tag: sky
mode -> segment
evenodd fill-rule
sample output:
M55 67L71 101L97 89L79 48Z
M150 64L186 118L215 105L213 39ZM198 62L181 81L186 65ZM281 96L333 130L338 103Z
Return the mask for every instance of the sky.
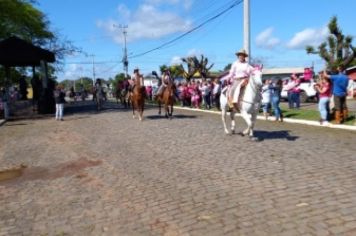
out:
M130 74L136 67L140 68L141 73L148 74L154 70L158 71L160 65L171 65L181 63L181 58L194 55L198 57L202 54L209 59L209 64L214 63L212 71L223 70L225 66L236 60L235 52L243 48L243 0L127 0L123 1L107 0L38 0L36 5L47 17L50 22L50 29L56 32L62 37L70 41L82 51L66 55L64 70L57 73L58 80L71 79L77 79L82 76L93 77L93 63L96 76L105 79L124 72L122 61L124 53L124 39L122 26L127 26L127 48ZM250 0L250 58L261 60L266 68L295 67L309 67L314 65L315 70L320 70L324 68L324 62L318 55L308 55L305 50L306 45L318 46L328 35L327 25L333 16L337 16L339 26L344 34L356 37L356 15L354 11L356 4L356 0ZM164 45L173 40L172 44Z

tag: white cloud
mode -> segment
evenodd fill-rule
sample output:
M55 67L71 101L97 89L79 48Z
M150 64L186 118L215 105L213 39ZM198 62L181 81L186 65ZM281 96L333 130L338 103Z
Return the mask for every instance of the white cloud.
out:
M180 2L180 0L146 0L145 2L149 4L159 5L164 3L167 4L176 4Z
M261 48L272 49L277 46L281 43L281 40L277 38L273 37L272 32L273 34L274 28L272 27L270 27L266 29L259 34L257 36L255 41L257 46Z
M131 12L127 7L125 4L120 4L117 8L117 10L119 14L120 15L124 18L127 19L131 16Z
M182 63L181 57L179 56L174 56L171 60L170 65L178 65Z
M156 39L168 35L179 32L185 32L190 29L192 25L191 21L183 18L172 12L165 11L161 11L153 5L145 4L140 5L138 9L133 12L129 12L125 5L121 4L118 9L126 12L128 29L127 30L127 42L143 39ZM107 31L111 35L112 35L116 42L122 43L123 39L122 33L117 27L112 26L121 24L118 21L111 19L107 20L101 20L97 21L97 26Z
M187 56L190 56L188 57L193 56L199 57L200 55L204 55L204 54L201 50L195 49L190 49L187 54Z
M157 6L160 5L166 4L167 5L179 5L184 6L182 7L186 10L192 9L191 8L194 2L194 0L146 0L145 2L148 4Z
M82 66L81 66L77 64L70 64L68 68L66 68L66 70L64 74L64 78L62 79L67 79L71 80L76 79L77 76L78 78L78 73L82 71L83 71L83 70Z
M184 0L183 3L184 8L187 10L191 9L191 8L193 4L193 0Z
M325 25L325 27L318 29L316 29L308 28L295 34L293 38L287 43L287 47L291 49L303 49L308 45L316 46L323 42L326 38L328 35L328 29Z

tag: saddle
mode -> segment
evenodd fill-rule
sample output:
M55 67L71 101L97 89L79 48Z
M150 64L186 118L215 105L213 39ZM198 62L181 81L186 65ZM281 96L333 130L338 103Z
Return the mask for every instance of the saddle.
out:
M240 91L239 95L236 106L232 101L232 97L228 96L227 95L228 105L230 109L234 109L239 112L240 110L240 109L244 94L245 94L246 86L247 85L241 85L240 90ZM231 87L226 90L226 95L230 94Z

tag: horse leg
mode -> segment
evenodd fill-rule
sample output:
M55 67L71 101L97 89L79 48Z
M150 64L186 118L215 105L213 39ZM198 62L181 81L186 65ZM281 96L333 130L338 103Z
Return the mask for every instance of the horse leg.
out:
M249 133L250 137L254 137L254 127L257 119L257 115L258 111L256 109L251 115L251 124L250 135Z
M159 107L158 115L161 115L161 102L158 98L157 103L158 101L158 109Z
M130 105L132 105L133 117L134 120L135 118L135 107L134 102Z
M173 106L174 108L173 103L171 103L170 108L171 106L170 111L170 116L172 119L173 113Z
M244 135L249 135L250 137L251 129L251 124L252 124L250 115L245 111L241 111L241 114L247 125L247 127L243 132Z
M234 134L235 134L235 112L233 109L230 113L231 125L230 130L231 128L231 133Z
M169 118L169 109L168 104L166 101L164 105L165 111L165 117L168 118Z
M227 111L226 113L227 105L227 99L225 95L223 94L222 93L220 97L221 111L221 116L224 128L224 130L225 134L229 134L229 132L227 128L226 121L226 115Z
M139 118L140 121L144 120L143 119L144 103L144 100L143 100L140 105Z
M139 111L139 121L142 121L143 119L143 108L140 108Z

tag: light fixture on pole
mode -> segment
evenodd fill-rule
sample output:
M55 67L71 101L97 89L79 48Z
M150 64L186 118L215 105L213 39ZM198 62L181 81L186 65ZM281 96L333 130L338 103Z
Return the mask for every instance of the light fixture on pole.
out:
M113 23L113 27L116 27L122 29L124 37L124 53L122 61L123 65L123 68L125 73L125 77L129 76L128 75L128 66L129 62L128 61L127 50L126 39L127 33L126 29L129 27L126 25L121 25L117 26L114 24Z

